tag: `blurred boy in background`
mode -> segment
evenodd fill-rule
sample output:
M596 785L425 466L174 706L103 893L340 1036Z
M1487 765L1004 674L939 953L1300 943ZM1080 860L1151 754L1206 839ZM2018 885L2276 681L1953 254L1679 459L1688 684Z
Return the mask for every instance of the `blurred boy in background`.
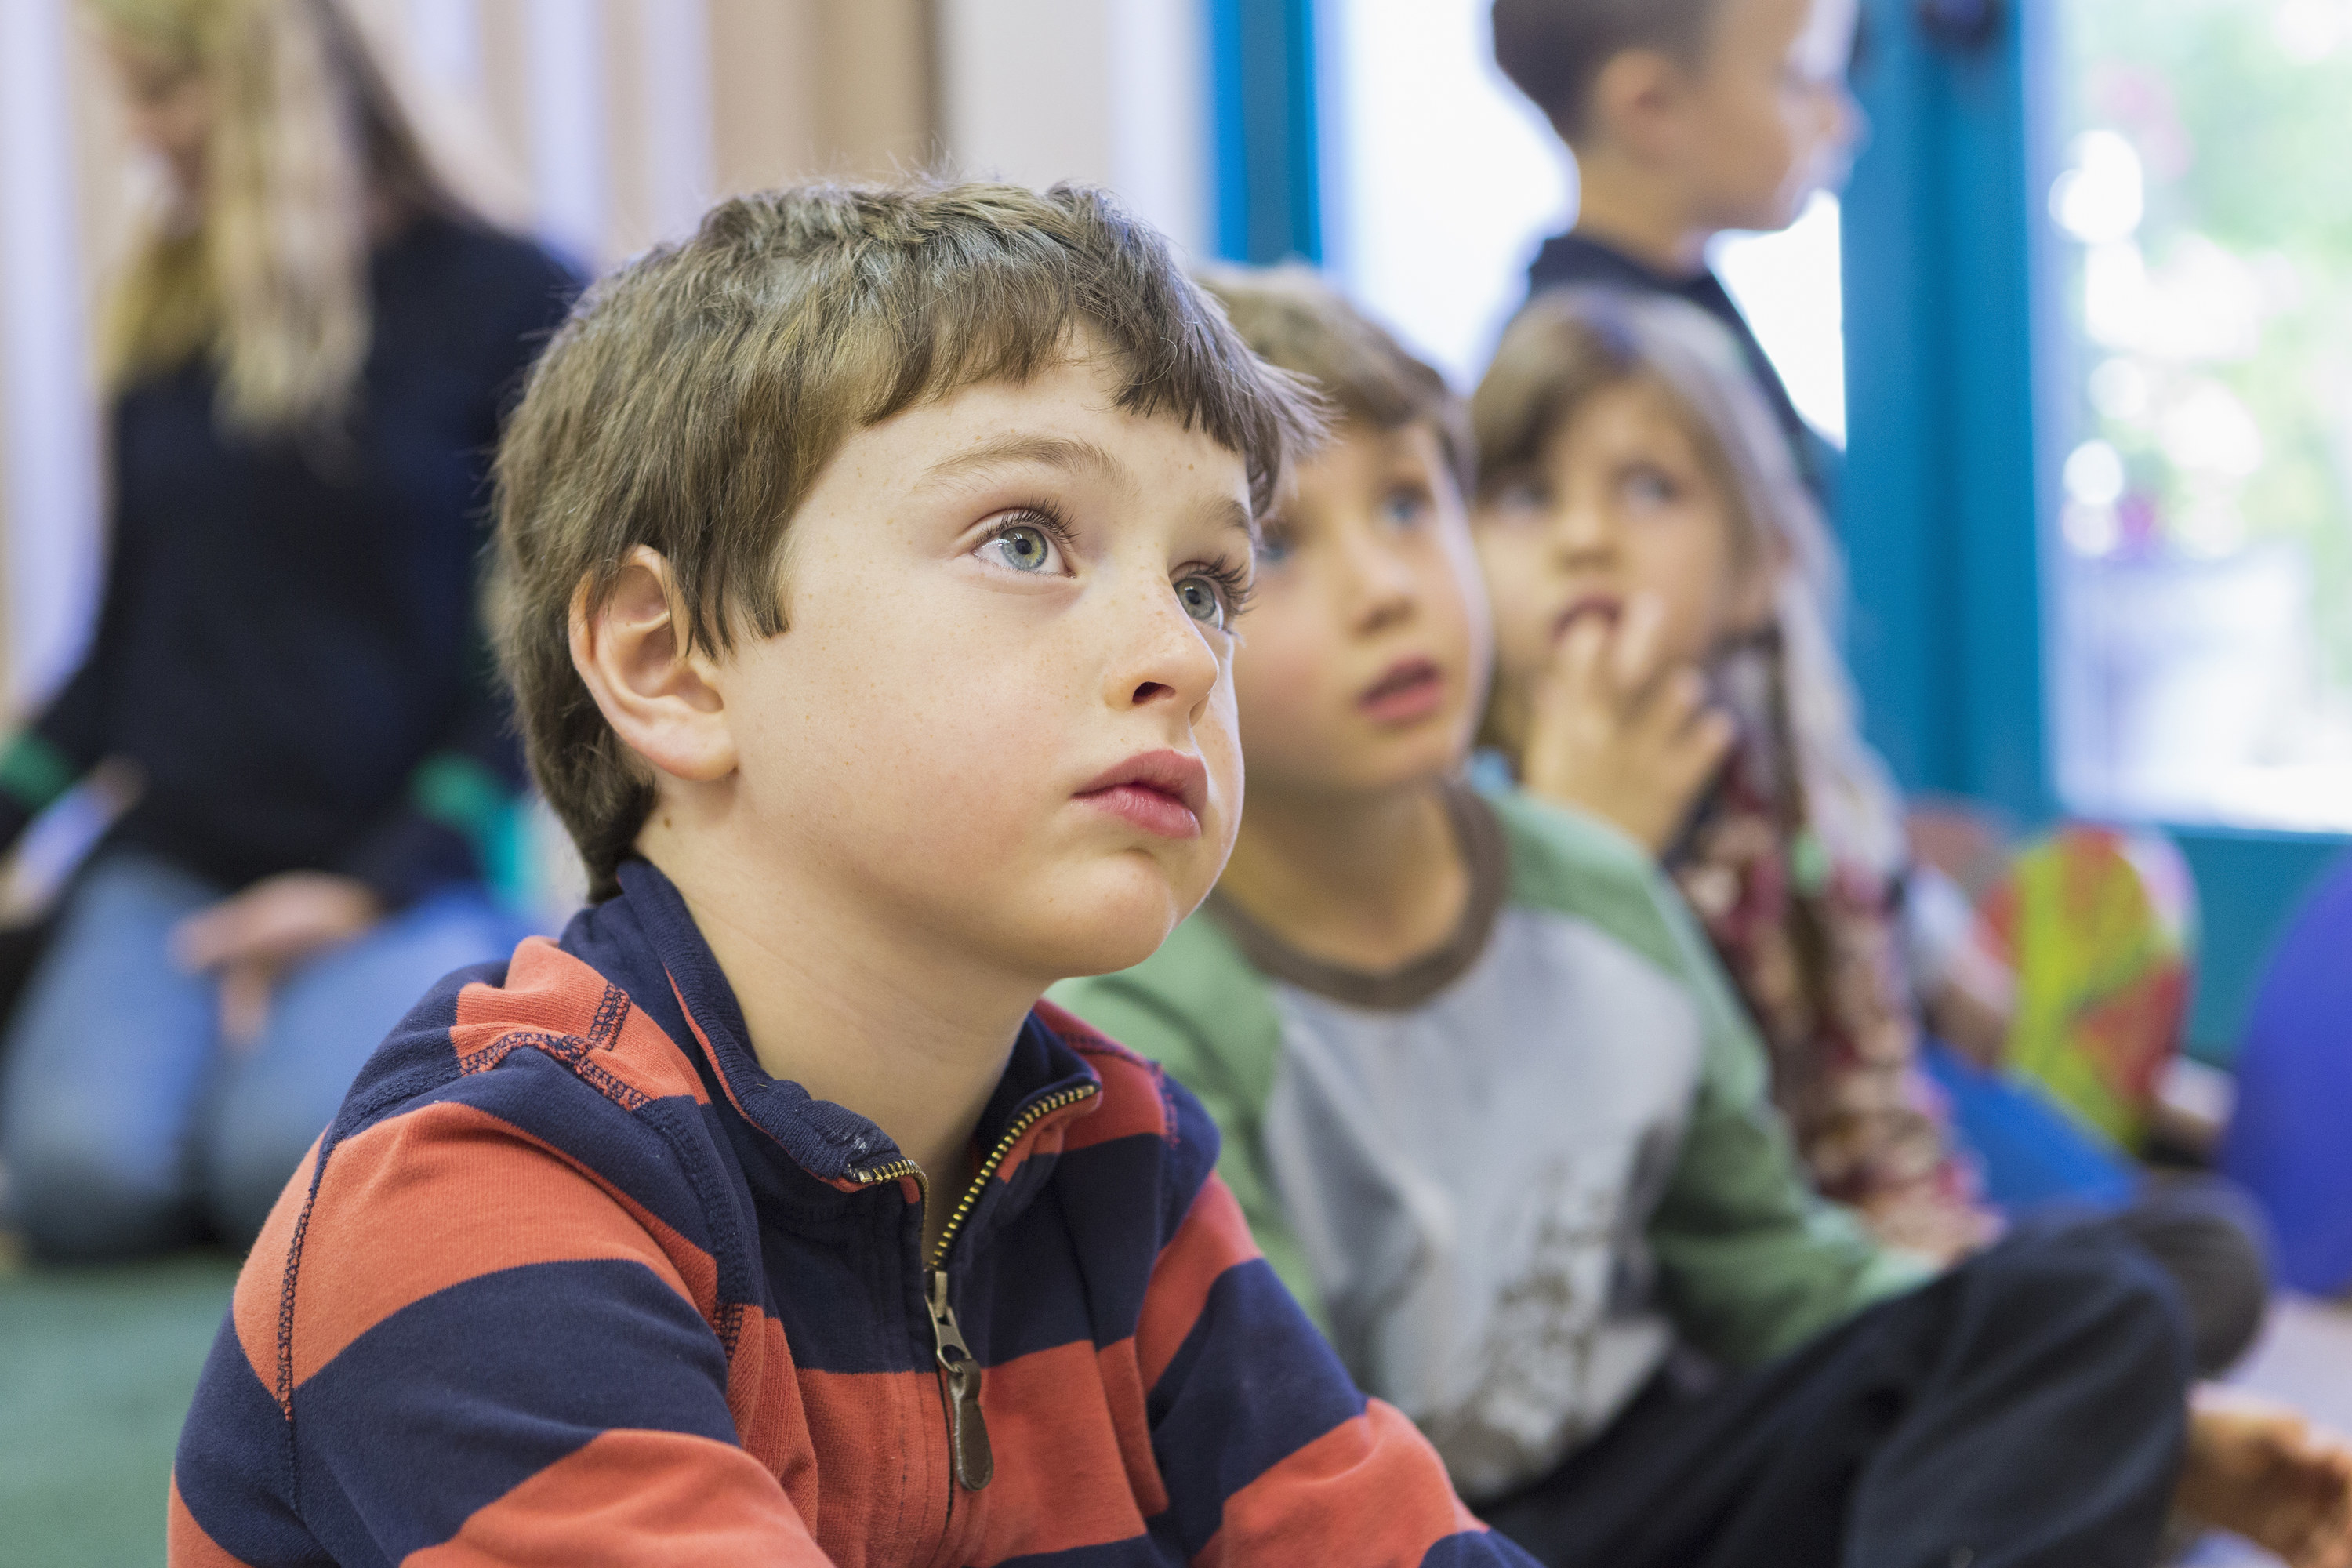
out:
M1791 225L1814 193L1842 184L1864 121L1845 81L1856 34L1859 0L1495 0L1492 16L1496 63L1546 116L1576 157L1578 210L1573 230L1547 242L1529 268L1532 289L1590 282L1675 295L1706 310L1736 336L1808 483L1831 512L1838 453L1801 418L1776 369L1707 261L1707 244L1722 231L1777 232Z

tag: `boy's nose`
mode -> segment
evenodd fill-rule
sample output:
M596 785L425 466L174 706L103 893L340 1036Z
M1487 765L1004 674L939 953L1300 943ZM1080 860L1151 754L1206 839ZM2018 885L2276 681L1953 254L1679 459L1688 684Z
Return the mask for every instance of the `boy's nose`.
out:
M1616 541L1615 531L1602 508L1585 505L1574 505L1561 509L1555 516L1549 537L1553 562L1566 565L1586 564L1613 555Z
M1360 631L1379 630L1411 616L1421 586L1412 565L1394 552L1367 541L1351 552L1349 576L1354 614L1350 617Z
M1222 668L1201 627L1187 616L1171 594L1139 615L1125 620L1129 630L1123 657L1113 660L1106 673L1104 698L1113 709L1124 710L1171 701L1190 710L1206 699Z

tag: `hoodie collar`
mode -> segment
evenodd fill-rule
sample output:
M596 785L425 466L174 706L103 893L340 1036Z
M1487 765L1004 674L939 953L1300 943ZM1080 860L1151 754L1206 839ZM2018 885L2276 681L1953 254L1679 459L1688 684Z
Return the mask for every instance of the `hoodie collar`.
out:
M633 1001L691 1055L698 1046L716 1093L810 1174L837 1188L856 1188L906 1156L871 1120L838 1104L814 1098L800 1084L771 1076L753 1055L735 993L669 878L646 860L632 859L619 867L620 896L583 913L563 942L625 987ZM1032 1011L1021 1027L1002 1078L981 1117L977 1142L984 1153L992 1148L1026 1108L1044 1098L1101 1083L1093 1068ZM1095 1108L1098 1093L1026 1129L1023 1141Z

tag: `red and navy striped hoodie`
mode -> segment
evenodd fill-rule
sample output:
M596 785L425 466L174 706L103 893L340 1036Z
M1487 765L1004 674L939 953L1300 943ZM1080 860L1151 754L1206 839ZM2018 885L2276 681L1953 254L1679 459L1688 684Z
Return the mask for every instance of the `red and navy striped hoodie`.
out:
M1198 1103L1154 1067L1043 1004L1026 1023L981 1125L982 1175L967 1194L929 1194L955 1216L936 1272L921 1255L923 1185L873 1122L765 1074L751 1054L734 996L672 885L647 863L629 863L619 896L582 913L562 937L445 980L379 1050L283 1197L247 1264L182 1436L169 1502L173 1564L734 1564L1524 1563L1462 1510L1433 1453L1402 1415L1360 1395L1262 1258L1214 1167L1218 1135Z

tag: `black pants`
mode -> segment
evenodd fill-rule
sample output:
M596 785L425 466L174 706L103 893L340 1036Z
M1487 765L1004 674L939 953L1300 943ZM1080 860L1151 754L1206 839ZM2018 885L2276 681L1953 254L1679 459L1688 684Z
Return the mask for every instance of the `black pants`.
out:
M2189 1333L2175 1284L2117 1226L2095 1222L2015 1236L1912 1294L1874 1309L1774 1364L1692 1395L1663 1375L1601 1435L1528 1490L1481 1510L1492 1524L1556 1568L2147 1568L2156 1551L2182 1454Z
M2192 1360L2200 1376L2218 1377L2250 1349L2265 1318L2271 1285L2268 1229L2263 1215L2249 1195L2225 1180L2215 1176L2166 1173L2149 1177L2135 1202L2113 1215L2117 1226L2153 1258L2178 1286L2190 1325Z

